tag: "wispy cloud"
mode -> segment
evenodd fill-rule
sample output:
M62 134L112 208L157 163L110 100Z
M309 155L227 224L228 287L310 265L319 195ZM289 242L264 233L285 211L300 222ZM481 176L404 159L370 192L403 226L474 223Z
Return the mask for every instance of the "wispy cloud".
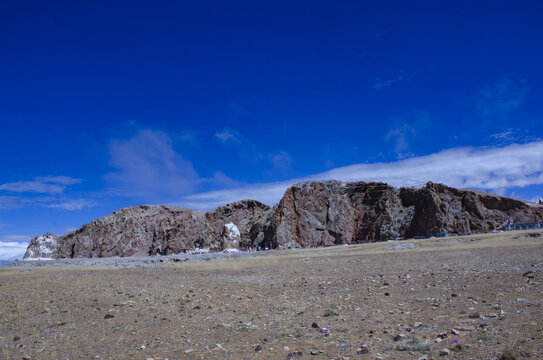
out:
M75 198L64 193L70 185L81 183L81 179L74 178L66 176L41 176L29 181L21 181L11 182L0 185L0 210L14 209L19 208L34 206L54 208L61 208L67 210L78 210L84 207L94 206L94 202L86 199ZM69 207L67 204L73 204Z
M13 235L6 235L0 236L0 242L9 242L13 241L18 242L27 242L27 243L31 240L31 236L27 235L15 234L11 234Z
M496 83L487 86L476 96L477 108L480 114L485 118L504 120L514 111L520 108L524 105L529 90L525 80L516 80L505 78Z
M234 143L241 143L243 138L238 132L231 130L225 129L225 130L215 133L215 136L220 142L225 143L233 142Z
M543 140L525 144L513 144L503 147L493 147L475 148L469 147L448 149L434 154L385 163L359 164L338 168L322 173L282 182L257 184L233 189L203 193L187 196L175 205L198 209L210 209L220 205L246 198L252 198L270 204L275 204L282 196L285 190L293 184L301 181L334 179L346 181L364 180L369 181L383 181L395 186L421 186L428 181L444 183L450 186L462 188L476 188L500 192L513 187L521 187L543 183Z
M513 134L513 128L512 130L511 128L506 131L498 133L492 134L491 133L490 137L497 140L507 140L512 138Z
M17 193L34 193L57 194L63 193L68 185L78 184L82 180L66 176L44 176L42 177L36 177L30 181L21 181L6 183L0 185L0 190Z
M90 207L95 206L96 203L94 201L86 199L68 199L66 200L54 203L47 205L47 207L73 211L74 210L80 210L86 207Z
M517 143L524 143L538 141L542 139L532 135L532 133L518 129L510 128L506 131L500 132L489 135L497 144L503 145L512 143L516 142Z
M394 144L394 151L399 159L414 156L411 152L411 144L417 136L420 136L421 131L424 132L430 122L428 113L424 111L417 111L397 121L394 121L389 130L385 136L385 140Z
M128 196L155 201L165 197L182 195L192 192L199 180L198 176L191 163L175 150L171 138L165 132L148 130L140 130L135 136L126 140L112 140L109 145L110 159L110 164L114 171L106 174L105 178L109 183L115 193Z
M394 141L394 151L398 156L400 158L405 157L405 153L409 146L408 140L415 136L415 131L414 127L406 123L398 125L389 131L386 135L386 141Z
M269 155L269 158L272 164L273 170L280 171L282 171L289 170L292 162L293 160L291 156L285 151L279 151Z

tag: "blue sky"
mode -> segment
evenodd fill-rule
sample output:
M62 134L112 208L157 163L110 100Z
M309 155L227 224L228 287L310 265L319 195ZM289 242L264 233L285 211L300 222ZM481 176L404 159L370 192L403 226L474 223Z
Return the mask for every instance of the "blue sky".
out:
M527 200L543 197L543 48L542 5L536 1L461 1L365 2L273 1L123 2L25 1L0 4L0 124L0 260L21 256L30 238L47 231L60 235L122 207L144 204L168 204L205 210L250 196L273 205L291 183L310 179L381 180L396 185L421 185L429 180L443 182L451 186L480 188Z

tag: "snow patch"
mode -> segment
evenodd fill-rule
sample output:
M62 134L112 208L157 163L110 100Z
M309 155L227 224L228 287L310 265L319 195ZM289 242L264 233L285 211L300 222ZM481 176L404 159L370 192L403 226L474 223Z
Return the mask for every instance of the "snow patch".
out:
M237 249L231 248L233 249L226 249L222 252L225 253L237 253L242 252L238 249Z

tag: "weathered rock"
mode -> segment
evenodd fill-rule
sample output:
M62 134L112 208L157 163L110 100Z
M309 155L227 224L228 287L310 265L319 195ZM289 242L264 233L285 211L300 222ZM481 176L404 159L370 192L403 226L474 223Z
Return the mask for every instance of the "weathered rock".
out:
M58 238L58 248L48 256L38 255L35 249L40 247L38 240L31 242L25 258L30 256L39 257L57 257L61 258L82 257L139 256L174 254L190 249L199 248L211 248L252 247L249 232L252 225L251 220L260 218L270 207L257 201L251 200L245 200L230 204L208 212L197 211L165 206L142 206L125 208L94 221L70 233ZM222 236L226 224L232 224L231 230L236 234L236 238L229 238L226 245Z
M287 190L283 198L275 207L268 223L261 227L257 239L264 239L261 247L276 248L323 246L414 237L427 237L442 233L461 235L491 231L508 219L518 222L533 221L543 219L543 208L532 207L521 201L479 191L461 190L429 182L423 188L394 188L384 183L324 181L326 182L308 182L295 185ZM252 229L251 234L258 233Z
M161 255L178 253L184 250L197 248L220 249L243 248L282 248L323 246L415 237L427 237L439 234L462 235L490 231L510 219L514 222L541 221L543 217L543 207L529 205L524 202L480 191L461 190L429 182L422 188L394 188L384 183L370 182L311 181L294 185L287 190L279 203L272 208L255 200L243 200L206 212L163 206L143 206L126 208L94 221L57 239L52 233L33 239L24 258L47 257L54 258L95 256L100 257Z
M27 259L52 258L57 258L59 254L59 240L57 236L50 233L45 233L47 234L37 236L32 239L29 244L25 253L24 258Z

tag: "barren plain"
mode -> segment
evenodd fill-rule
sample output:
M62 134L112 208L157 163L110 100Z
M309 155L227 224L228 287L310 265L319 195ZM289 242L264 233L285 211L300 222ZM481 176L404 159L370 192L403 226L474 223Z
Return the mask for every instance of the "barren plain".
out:
M543 235L535 230L530 231L376 243L322 248L258 252L244 256L201 257L200 261L160 261L156 258L116 260L104 263L77 264L58 260L41 263L26 263L0 268L0 359L13 359L309 359L543 359L543 288L540 283L543 272Z

